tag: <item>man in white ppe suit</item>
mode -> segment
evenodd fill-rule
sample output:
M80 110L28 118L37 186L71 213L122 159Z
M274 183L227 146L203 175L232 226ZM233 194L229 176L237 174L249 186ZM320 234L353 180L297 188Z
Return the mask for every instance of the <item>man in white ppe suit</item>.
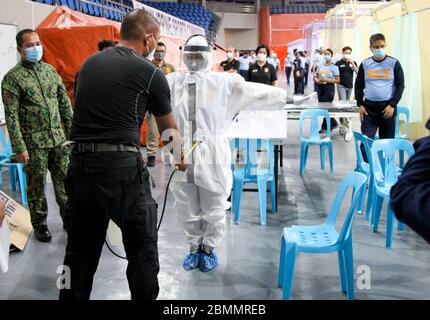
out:
M243 108L279 110L286 106L287 92L280 88L257 83L246 82L239 74L231 73L212 72L211 54L209 45L204 36L197 35L190 38L185 45L183 59L189 71L184 73L177 72L169 74L167 78L171 92L171 101L172 109L182 137L182 154L189 153L193 145L198 144L185 161L188 165L186 172L178 171L173 179L171 188L174 198L174 208L185 231L187 241L190 245L190 252L185 258L183 266L186 271L198 268L204 273L217 268L218 260L214 250L224 237L226 222L226 211L230 206L227 200L232 189L231 153L228 139L225 134L234 116Z

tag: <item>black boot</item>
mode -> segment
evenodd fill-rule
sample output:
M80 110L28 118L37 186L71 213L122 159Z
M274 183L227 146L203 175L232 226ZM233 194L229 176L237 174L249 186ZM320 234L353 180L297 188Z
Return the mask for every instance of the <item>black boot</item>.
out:
M41 242L47 242L51 241L52 237L51 233L49 231L47 226L46 225L42 225L34 228L34 233L37 240Z

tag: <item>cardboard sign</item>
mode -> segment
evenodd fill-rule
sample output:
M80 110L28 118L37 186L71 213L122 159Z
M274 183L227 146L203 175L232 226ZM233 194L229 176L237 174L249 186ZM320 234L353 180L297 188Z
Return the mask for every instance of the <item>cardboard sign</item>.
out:
M10 236L10 242L11 248L15 247L21 251L24 249L27 242L30 234L33 230L30 217L29 211L21 205L14 200L8 195L2 191L0 191L0 201L5 204L5 210L6 220L9 226Z

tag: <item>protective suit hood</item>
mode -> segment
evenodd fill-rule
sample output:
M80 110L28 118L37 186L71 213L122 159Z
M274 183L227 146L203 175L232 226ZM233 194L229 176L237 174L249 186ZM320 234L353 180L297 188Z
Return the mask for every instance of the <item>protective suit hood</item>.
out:
M212 67L212 56L211 52L210 47L206 39L203 35L195 35L188 39L184 47L183 56L183 61L190 73L194 73L204 71L210 71Z

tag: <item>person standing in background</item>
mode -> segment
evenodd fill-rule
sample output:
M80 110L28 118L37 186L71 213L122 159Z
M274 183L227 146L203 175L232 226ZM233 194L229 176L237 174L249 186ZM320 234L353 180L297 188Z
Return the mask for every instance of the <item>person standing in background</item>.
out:
M306 87L308 86L308 82L309 72L311 64L311 58L309 53L306 49L304 52L305 58L305 82L304 86Z
M288 53L284 60L286 76L287 80L287 84L290 85L290 81L292 70L292 66L294 62L294 58L290 51Z
M235 73L239 72L240 67L240 63L239 61L235 59L234 50L233 48L227 48L226 50L226 54L227 60L221 62L219 71L222 72L226 72Z
M34 30L24 29L16 35L17 48L22 60L5 75L1 86L7 127L16 161L23 164L26 177L28 202L31 219L36 239L42 242L48 242L53 238L47 226L48 207L44 189L46 180L47 170L51 172L55 196L63 222L63 229L68 227L64 218L64 212L67 200L64 184L68 163L68 156L61 152L61 146L69 137L72 121L72 111L71 104L62 80L55 69L50 65L41 61L43 54L43 47L38 34Z
M268 85L277 86L277 76L275 68L267 60L267 55L270 51L266 45L261 45L256 49L257 55L257 62L250 66L248 74L248 81L260 83Z
M240 55L240 51L237 49L235 49L234 52L234 57L237 61L239 59Z
M325 48L321 47L315 51L315 54L313 59L313 63L311 69L312 74L314 79L317 75L318 70L324 63L324 49ZM314 81L314 91L317 92L318 92L318 84Z
M378 130L380 139L394 138L395 134L395 128L396 108L402 97L405 86L405 82L403 68L398 60L386 54L386 43L384 34L375 34L370 37L370 48L373 53L373 56L363 61L360 65L355 85L355 96L359 110L361 122L361 132L373 140Z
M271 50L270 56L267 60L275 69L276 73L277 73L279 69L280 61L277 57L277 55L275 51Z
M345 46L342 51L343 58L336 63L336 65L339 69L340 78L340 82L337 86L339 100L344 101L349 101L351 97L353 89L353 83L354 73L358 73L358 66L356 62L351 58L352 50L349 46ZM350 130L350 120L347 118L340 118L341 130L346 133Z
M251 58L252 59L250 64L252 64L256 63L256 54L254 50L252 50L250 54Z
M239 74L247 81L248 81L248 73L250 65L253 61L253 59L246 50L243 54L238 60L240 64L239 70Z
M299 94L303 95L305 90L304 86L305 80L304 82L305 74L305 62L304 53L301 51L296 51L296 58L294 61L293 65L294 87L294 94L298 95Z
M154 115L149 111L148 111L146 119L148 126L146 142L147 154L147 167L155 167L155 160L156 152L159 146L159 141L158 139L159 133L156 121ZM154 54L153 64L157 66L160 70L164 76L175 71L174 66L170 64L165 62L166 50L166 45L162 42L158 42L157 47Z
M319 67L318 72L314 80L318 85L318 101L324 103L330 102L330 103L334 100L335 90L335 84L338 84L340 80L339 73L339 68L332 62L333 56L333 51L330 49L325 49L324 56L325 61L323 65ZM338 123L334 118L330 118L330 125L332 131L338 127ZM326 121L324 118L321 129L319 132L321 134L327 132L327 126Z

